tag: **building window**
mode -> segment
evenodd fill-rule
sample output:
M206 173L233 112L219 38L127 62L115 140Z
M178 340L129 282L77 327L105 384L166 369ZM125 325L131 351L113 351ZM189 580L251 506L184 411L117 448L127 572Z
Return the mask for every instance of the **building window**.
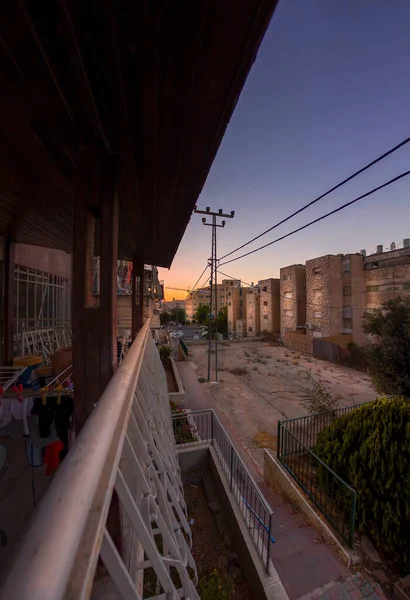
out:
M268 315L264 315L263 317L266 321L268 319Z
M285 281L291 281L292 279L292 275L283 275L282 280Z
M228 305L231 306L231 302L229 302Z
M318 289L314 289L316 290L313 290L313 296L315 300L323 298L322 297L322 290Z
M267 286L264 286L262 291L265 292L267 292Z
M233 282L230 282L229 286L230 284L231 288L233 286Z
M294 316L293 315L293 311L291 310L284 310L284 315L290 317Z
M351 262L350 258L347 258L343 260L343 272L346 273L350 272L351 270Z
M250 326L248 329L249 332L252 332L253 330L254 329Z
M366 286L366 292L378 292L379 290L379 285L374 285L370 286Z
M410 282L406 282L408 283L404 283L403 288L403 290L410 290Z
M321 318L322 316L322 312L320 311L314 311L313 315L315 319L316 318Z
M352 307L348 306L344 306L342 310L342 318L347 319L351 319L352 315Z
M229 292L228 296L231 296L231 292Z
M264 306L268 306L268 301L264 301Z
M314 267L312 271L315 275L321 274L322 271L321 267Z
M344 286L343 289L343 296L351 296L351 286Z
M350 318L343 318L343 329L346 330L351 330L349 331L343 331L346 332L350 332L352 329L352 319Z
M292 299L293 295L292 291L286 291L288 292L284 292L284 297L287 298Z

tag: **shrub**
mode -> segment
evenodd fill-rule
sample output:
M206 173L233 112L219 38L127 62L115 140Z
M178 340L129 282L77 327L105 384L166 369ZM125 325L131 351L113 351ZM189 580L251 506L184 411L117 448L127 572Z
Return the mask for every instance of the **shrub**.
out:
M233 590L232 580L228 577L222 577L215 568L211 573L205 573L201 575L197 590L201 599L202 600L230 600Z
M169 365L171 356L173 351L172 347L165 345L159 345L158 348L162 364L163 364L164 368L165 368Z
M359 530L367 533L379 546L392 555L403 569L410 566L410 403L404 398L387 399L381 398L364 405L337 419L318 436L316 452L321 459L356 490L358 495L356 521Z
M334 410L338 405L337 401L325 387L320 378L315 379L310 369L305 372L307 385L302 388L303 392L301 404L310 414L317 414L331 410ZM298 362L294 360L294 364L298 364Z
M381 309L365 314L363 318L363 331L372 336L374 342L366 346L365 351L369 372L376 390L381 394L387 394L410 397L410 372L409 368L410 356L410 298L397 297L382 304Z

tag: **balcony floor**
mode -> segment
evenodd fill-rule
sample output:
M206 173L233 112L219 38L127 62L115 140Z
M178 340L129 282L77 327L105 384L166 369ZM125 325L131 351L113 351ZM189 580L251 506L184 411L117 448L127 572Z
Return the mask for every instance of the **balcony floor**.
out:
M0 586L3 581L9 565L27 528L35 508L33 500L33 488L35 495L35 499L37 506L48 487L52 478L44 476L44 467L33 468L28 464L25 451L25 441L22 437L18 440L10 437L0 437L0 443L8 447L8 462L0 474L0 528L7 535L7 543L0 548Z

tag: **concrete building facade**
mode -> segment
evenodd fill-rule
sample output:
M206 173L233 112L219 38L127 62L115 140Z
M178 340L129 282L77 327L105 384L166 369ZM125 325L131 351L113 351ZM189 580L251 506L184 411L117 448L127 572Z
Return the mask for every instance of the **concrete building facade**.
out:
M246 337L256 337L260 335L260 304L261 294L259 286L255 286L250 288L246 298L246 312L247 310L246 319Z
M269 278L268 279L260 280L258 283L260 290L260 331L270 333L275 335L279 335L280 331L280 279Z
M365 295L366 309L370 310L379 308L383 302L387 301L397 296L410 296L410 239L404 239L402 248L384 252L383 246L379 246L377 252L364 258L365 286Z
M306 322L306 265L296 264L280 268L280 288L281 306L280 327L281 337L287 331L294 331L300 326L304 326Z
M344 333L351 333L358 342L362 341L362 316L365 309L365 286L364 279L363 258L361 254L327 255L310 260L306 262L306 320L315 337L327 337Z

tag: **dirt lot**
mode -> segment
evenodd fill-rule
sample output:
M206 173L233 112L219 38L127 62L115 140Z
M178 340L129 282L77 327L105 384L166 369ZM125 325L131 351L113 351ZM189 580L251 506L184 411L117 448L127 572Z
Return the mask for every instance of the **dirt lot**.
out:
M340 407L348 406L372 400L376 395L369 378L362 373L283 348L270 343L254 342L231 343L223 342L218 346L219 385L209 385L208 391L212 396L220 410L228 417L235 429L242 443L250 452L258 467L262 466L263 451L257 446L258 433L267 432L275 437L278 420L297 417L309 414L300 404L306 377L306 371L310 368L314 377L319 377L331 393L337 398ZM207 346L189 346L190 359L197 370L198 378L206 377L207 369Z

